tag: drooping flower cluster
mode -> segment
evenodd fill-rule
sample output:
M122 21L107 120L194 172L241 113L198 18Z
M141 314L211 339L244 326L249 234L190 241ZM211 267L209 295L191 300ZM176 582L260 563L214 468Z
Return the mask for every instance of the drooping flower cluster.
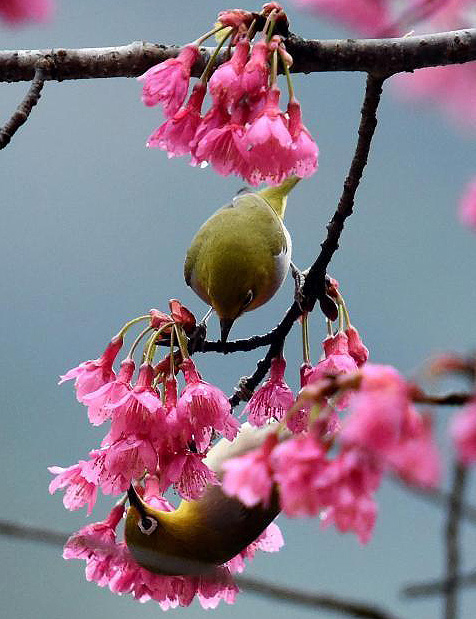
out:
M281 442L277 433L270 435L261 448L242 457L229 460L224 465L226 472L223 485L225 491L249 506L269 502L274 486L278 485L281 507L288 516L321 515L322 526L333 524L342 532L354 531L363 543L370 539L377 512L374 494L379 486L383 473L392 472L407 482L423 488L434 487L439 481L439 457L432 437L429 417L419 414L411 402L411 386L391 367L366 363L350 372L347 365L333 366L331 373L308 372L307 382L290 413L301 410L312 401L317 409L317 416L308 418L297 435L291 438L287 435ZM342 408L344 390L347 410L340 422L336 420L336 408ZM337 453L330 448L336 443L339 447ZM335 396L324 404L324 397ZM315 379L308 379L314 373Z
M219 483L216 474L203 462L216 432L231 441L237 434L240 424L231 414L230 405L223 391L202 379L192 360L188 356L186 336L193 333L196 325L194 316L176 300L170 300L170 314L155 310L126 324L112 340L99 358L84 362L61 377L60 383L74 379L77 399L88 408L88 419L95 427L110 421L110 427L100 446L89 453L89 458L67 468L55 466L49 469L55 476L50 485L50 494L59 489L65 490L63 501L66 508L74 510L86 505L91 514L100 488L104 494L122 495L132 483L150 507L165 512L174 511L173 507L162 495L172 486L185 501L200 498L207 486ZM233 603L237 590L229 575L244 570L244 559L252 559L257 550L277 551L283 542L277 525L271 525L253 542L211 576L159 576L140 566L134 559L125 542L116 540L116 529L124 512L124 496L105 521L86 526L70 538L64 549L64 557L86 560L86 578L119 594L127 593L142 601L154 598L164 609L190 604L196 596L203 608L214 608L221 600ZM147 325L135 340L116 374L114 367L128 330L139 321L146 321ZM174 340L179 348L154 365L154 357L158 344L166 342L174 349ZM134 354L140 341L148 336L135 382ZM179 394L176 375L180 371L185 385Z
M52 0L0 0L0 17L11 26L13 26L29 22L42 22L46 20L50 17L53 10L53 4Z
M301 108L293 93L289 71L292 59L286 51L281 35L272 33L274 28L287 27L286 17L279 4L272 2L264 5L261 15L266 21L262 38L252 44L256 23L254 14L238 9L219 13L219 29L222 39L200 79L196 82L186 103L192 67L199 56L199 46L209 33L194 43L184 46L178 56L153 67L138 79L143 83L142 101L148 106L160 104L167 119L149 138L147 146L164 149L170 157L191 154L191 165L198 166L209 164L221 175L238 174L254 186L262 182L278 184L291 175L309 177L317 168L318 148L302 121ZM280 90L277 84L277 70L278 58L282 64L288 78L289 100L286 113L279 108ZM230 42L230 50L235 48L229 60L220 65L209 79L219 49L226 41ZM207 88L211 96L213 106L205 113L201 112Z

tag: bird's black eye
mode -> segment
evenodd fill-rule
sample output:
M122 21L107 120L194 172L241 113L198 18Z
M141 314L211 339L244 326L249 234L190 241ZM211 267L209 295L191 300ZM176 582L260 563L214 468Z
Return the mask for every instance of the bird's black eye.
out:
M245 309L250 305L253 300L254 296L253 292L250 290L249 290L246 296L242 305L242 308Z
M143 518L138 522L139 529L146 535L150 535L157 527L157 520L149 516L147 516Z

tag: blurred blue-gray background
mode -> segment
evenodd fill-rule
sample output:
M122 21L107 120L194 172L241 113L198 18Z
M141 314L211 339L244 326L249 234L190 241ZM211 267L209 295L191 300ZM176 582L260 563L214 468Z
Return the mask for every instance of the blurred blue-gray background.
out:
M71 465L99 442L103 431L89 427L84 409L76 401L70 384L56 387L57 376L84 359L95 358L124 321L154 307L166 310L168 298L178 297L200 316L206 308L183 283L182 264L191 237L205 219L244 185L239 179L218 177L212 170L191 168L184 159L169 160L162 151L145 149L145 139L162 120L158 109L147 109L141 104L139 83L131 79L107 79L46 84L40 104L1 156L0 339L2 420L0 458L0 518L71 532L85 524L85 512L65 512L60 493L50 498L48 464ZM475 268L476 238L456 221L456 204L464 184L475 171L475 137L453 129L437 112L401 106L387 87L379 114L379 124L364 181L358 191L355 212L347 226L330 272L339 280L353 318L376 362L391 363L410 376L431 353L446 350L468 351L474 348ZM321 531L317 521L279 519L287 544L281 553L257 557L247 573L288 585L358 598L387 606L403 618L432 619L440 614L438 600L407 602L398 595L401 584L443 574L443 512L387 482L379 493L379 516L373 540L363 548L352 534L341 536L332 529ZM313 259L325 232L325 224L335 208L355 144L365 75L340 73L296 77L296 89L303 106L305 121L320 146L320 169L314 177L298 186L289 201L287 225L294 239L294 262L304 267ZM50 25L0 31L2 49L121 45L139 39L167 43L186 43L208 29L222 5L217 2L138 0L131 2L58 0L58 12ZM153 601L142 605L86 582L80 562L65 563L58 549L1 538L0 617L53 619L152 618L163 612ZM257 354L196 357L204 377L229 392L240 376L252 372ZM234 606L220 606L215 616L242 618L252 613L267 617L333 616L243 594ZM290 280L271 303L239 321L231 336L263 332L275 325L293 296ZM292 29L306 37L348 36L344 32L288 8ZM1 85L0 118L3 123L19 102L28 84ZM288 382L296 388L301 354L297 328L286 348ZM475 567L475 531L464 525L464 567ZM325 324L318 314L312 320L313 357L317 360ZM461 619L475 618L476 595L465 592ZM438 422L441 450L449 452L444 430L450 411L442 410ZM197 605L169 612L189 618L203 616L205 611ZM92 518L102 520L111 501L100 500ZM474 487L467 498L476 502Z

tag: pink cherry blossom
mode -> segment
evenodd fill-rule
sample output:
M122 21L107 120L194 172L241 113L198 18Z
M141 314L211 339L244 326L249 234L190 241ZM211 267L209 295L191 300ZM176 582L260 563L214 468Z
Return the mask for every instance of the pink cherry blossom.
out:
M377 509L373 494L379 486L381 479L381 469L370 457L358 450L353 449L344 451L330 462L327 472L327 477L332 483L325 489L330 496L327 507L321 516L321 524L325 527L333 524L342 532L352 531L356 533L361 543L367 543L370 539L376 519Z
M465 406L453 417L450 428L450 432L455 445L458 458L465 464L472 464L476 462L476 399Z
M421 415L411 406L408 411L408 419L404 426L400 442L386 455L386 459L397 475L407 483L424 488L433 488L438 485L441 475L441 462L437 447L433 439L431 419L430 415Z
M215 103L221 103L225 102L229 105L238 100L243 95L243 88L241 85L243 69L247 61L249 50L249 39L244 37L237 42L235 50L230 60L219 66L213 74L209 81L209 91L212 96Z
M409 398L407 383L393 367L379 365L367 364L362 367L362 382L359 390L352 394L350 403L351 413L345 422L340 438L345 444L358 445L384 457L400 440L404 421L408 412Z
M270 455L277 442L277 436L273 433L268 436L261 447L242 456L226 460L223 464L224 475L222 487L225 493L231 496L237 496L241 502L250 507L259 503L268 504L270 499L273 486L272 470L270 464Z
M198 58L200 53L198 47L194 45L187 45L180 52L177 58L168 60L151 68L138 78L139 81L144 82L143 88L142 99L143 103L148 106L153 106L161 103L163 107L164 113L167 117L173 116L179 109L183 103L187 94L192 66Z
M299 102L294 97L289 101L287 110L289 121L289 132L292 138L291 155L294 159L292 173L302 178L311 176L317 170L318 164L318 148L309 132L302 122L302 114Z
M469 183L465 189L465 191L459 205L459 218L462 223L476 232L476 176Z
M17 25L26 22L42 22L50 18L54 8L53 0L0 0L0 17L10 25Z
M241 86L244 92L251 96L259 94L263 89L267 89L270 71L268 62L269 50L268 45L265 39L261 39L253 45L250 58L244 67L241 79Z
M271 458L271 465L274 471L274 479L279 485L281 507L287 515L293 516L317 515L323 508L325 502L319 490L322 484L322 475L328 464L324 448L310 436L300 436L285 441L274 449Z
M91 423L97 426L101 424L112 415L112 406L127 395L131 388L130 383L135 367L134 361L128 357L121 364L121 368L115 381L109 382L93 392L88 394L83 397L83 402L88 408L88 417Z
M76 367L71 369L64 375L60 376L59 384L69 380L75 379L75 384L76 394L78 401L83 402L84 396L95 391L108 382L115 380L115 374L112 368L117 355L122 347L123 341L122 337L116 337L109 343L104 352L98 359L86 361Z
M287 411L292 405L294 401L294 397L292 392L284 380L284 375L286 364L284 357L280 355L272 360L270 370L270 375L268 379L253 395L243 411L242 415L246 415L250 424L258 427L263 425L273 419L281 421Z
M192 360L186 358L182 363L182 369L185 377L186 385L181 394L176 407L179 423L190 426L192 433L201 433L204 428L212 428L221 433L231 441L236 435L240 424L231 416L231 407L225 394L217 387L202 380Z
M244 124L249 114L249 108L243 103L235 108L228 122L221 124L221 120L227 118L222 108L217 107L215 117L208 117L209 126L200 126L197 130L197 139L193 142L192 165L197 165L208 163L221 175L226 176L232 173L244 176L248 163L242 143L244 132ZM217 122L217 126L212 128L212 122Z
M159 465L160 475L160 488L162 492L166 492L170 485L174 486L182 497L187 500L194 500L200 498L207 486L211 484L217 484L219 483L215 473L209 469L203 461L204 455L189 452L173 454L161 456Z
M304 431L308 426L310 407L306 405L295 411L294 411L292 415L287 417L287 427L294 433L299 433ZM308 379L312 372L312 367L310 363L303 363L300 368L300 385L301 389L308 383Z
M85 468L88 463L84 461L79 461L78 464L65 468L56 466L48 467L48 470L56 476L49 484L49 491L52 495L56 490L67 488L63 498L63 503L66 509L71 510L77 510L87 503L88 507L88 514L92 513L97 494L97 485L89 481L85 475Z
M157 147L167 151L169 157L181 156L189 153L198 128L201 120L201 108L206 91L206 86L200 81L194 88L187 105L179 110L155 131L149 138L147 142L147 147Z
M111 444L118 440L131 435L145 438L153 442L161 440L162 434L165 427L165 409L160 399L151 386L154 373L152 366L144 363L140 368L137 382L132 390L127 390L122 398L108 405L112 413L112 422L110 432L103 442Z

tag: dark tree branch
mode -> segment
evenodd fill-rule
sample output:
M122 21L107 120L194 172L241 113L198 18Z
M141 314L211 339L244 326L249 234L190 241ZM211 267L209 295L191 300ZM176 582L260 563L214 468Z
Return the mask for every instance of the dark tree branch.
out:
M432 405L437 405L460 406L466 404L475 398L474 394L468 393L452 393L439 396L440 395L434 395L426 394L420 391L418 391L411 399L416 403Z
M239 386L230 400L232 407L236 406L243 400L248 399L248 394L253 392L266 375L272 360L279 352L294 323L302 313L301 305L305 304L305 309L310 311L318 299L325 315L330 315L335 308L334 302L326 295L326 272L334 253L337 249L345 221L353 212L355 194L358 187L366 164L377 122L376 114L380 100L383 84L385 77L368 74L367 79L364 101L362 106L357 145L337 208L327 227L327 236L321 245L321 252L307 273L302 290L303 303L299 304L295 301L277 327L271 332L272 342L265 357L258 362L255 372L250 376L241 380Z
M386 75L426 67L462 63L476 60L476 28L455 31L392 39L382 39L306 40L292 34L286 40L286 47L295 60L291 71L299 73L331 71L358 71ZM152 66L177 55L179 47L148 43L139 41L126 45L113 47L70 49L63 48L35 50L0 51L0 82L32 81L37 63L41 58L47 58L52 67L47 79L60 81L74 79L108 78L115 77L137 77ZM202 58L195 65L193 74L198 77L210 55L210 48L203 48Z
M318 594L281 586L249 577L235 576L234 581L243 591L260 595L267 598L278 599L292 604L315 608L324 608L338 613L366 619L397 619L395 616L373 605L324 594ZM8 537L25 541L45 544L62 548L70 536L60 532L44 528L19 524L15 522L0 519L0 536ZM116 547L97 540L91 539L90 549L96 548L106 551L114 551ZM162 567L164 560L170 562L171 557L166 555L160 556L160 553L154 552L148 559L153 563L159 560ZM177 560L190 569L190 563L177 559ZM180 563L174 561L173 565L176 569Z
M446 585L445 590L444 619L457 619L458 591L458 586L457 579L459 572L460 559L459 544L459 533L461 517L463 495L466 478L466 467L460 463L455 464L452 488L448 508L447 522L445 529L446 565Z
M0 149L4 148L10 143L11 139L18 129L27 121L32 109L39 101L47 74L47 61L41 59L36 66L33 80L29 89L24 98L11 117L0 130Z
M472 571L458 576L450 581L437 579L419 583L413 583L408 585L401 589L401 595L411 598L432 596L445 594L447 589L450 584L455 583L459 587L476 586L476 570Z

